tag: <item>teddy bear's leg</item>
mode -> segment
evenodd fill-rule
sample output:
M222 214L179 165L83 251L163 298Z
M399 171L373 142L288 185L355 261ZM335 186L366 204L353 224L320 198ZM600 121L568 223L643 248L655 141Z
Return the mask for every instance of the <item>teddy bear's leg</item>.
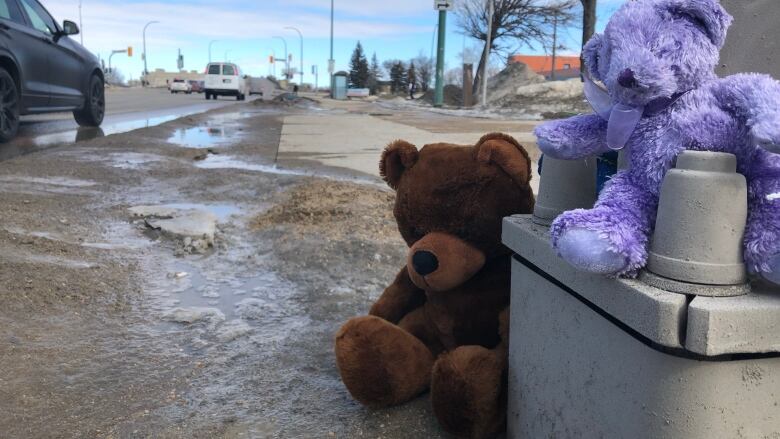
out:
M337 364L342 380L353 397L365 405L376 407L396 405L410 400L426 390L430 383L430 374L434 361L434 356L420 340L408 332L385 320L374 316L357 317L347 322L337 333L335 349Z
M605 188L594 208L590 210L576 210L564 213L556 219L551 228L553 243L562 258L578 269L599 274L616 275L634 274L646 264L648 239L653 227L659 198L643 186L633 183L630 172L624 171L615 176Z
M441 355L435 364L432 375L431 394L433 408L438 420L445 430L460 437L481 438L489 438L504 430L506 424L508 328L509 314L507 309L500 316L501 345L491 350L478 346L462 346L451 352Z
M755 177L750 179L748 192L749 214L745 240L745 259L750 271L761 275L768 280L776 284L780 284L780 157L765 152L757 154L756 163L752 169Z

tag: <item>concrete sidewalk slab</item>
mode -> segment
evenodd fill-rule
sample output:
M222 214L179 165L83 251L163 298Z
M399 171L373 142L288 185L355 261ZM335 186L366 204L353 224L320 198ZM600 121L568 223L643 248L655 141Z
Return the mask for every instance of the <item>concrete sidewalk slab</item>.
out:
M432 132L404 124L393 122L366 114L332 114L296 115L285 117L279 148L280 157L289 158L314 160L325 165L351 169L368 175L379 176L378 162L384 147L395 139L403 139L421 148L424 144L444 142L466 145L473 145L485 133L465 132L457 132L458 127L449 133ZM535 138L530 130L526 132L508 132L522 144L535 147ZM533 163L534 176L532 180L532 187L537 193L539 177L536 173L537 163ZM426 117L423 113L418 117Z

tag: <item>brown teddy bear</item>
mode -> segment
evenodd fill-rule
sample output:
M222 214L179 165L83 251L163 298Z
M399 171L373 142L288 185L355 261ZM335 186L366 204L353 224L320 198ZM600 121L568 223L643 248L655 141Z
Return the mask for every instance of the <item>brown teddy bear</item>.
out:
M514 138L501 134L488 134L472 148L442 143L427 145L419 151L412 144L399 140L389 145L382 156L379 171L389 186L397 191L394 213L402 236L410 247L407 264L370 310L370 315L349 320L338 332L335 347L337 363L343 381L354 398L371 408L402 404L430 389L434 412L444 429L459 436L479 438L492 436L504 429L506 416L506 378L508 335L508 307L510 299L510 251L501 244L502 217L532 212L534 204L529 156Z

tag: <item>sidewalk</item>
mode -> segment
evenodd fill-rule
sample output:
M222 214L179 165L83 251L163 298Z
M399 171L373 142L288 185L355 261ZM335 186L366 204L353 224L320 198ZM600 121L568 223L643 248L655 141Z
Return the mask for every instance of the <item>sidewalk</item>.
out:
M327 110L312 114L288 116L284 120L279 149L280 158L314 160L324 165L350 169L368 175L379 176L378 163L384 147L395 139L406 140L420 148L426 144L444 142L466 145L472 145L484 134L496 131L505 132L515 137L528 151L533 161L534 177L531 185L537 192L539 179L536 171L539 154L532 131L539 122L519 121L507 121L443 115L420 111L393 111L365 102L338 102L323 100L321 105Z

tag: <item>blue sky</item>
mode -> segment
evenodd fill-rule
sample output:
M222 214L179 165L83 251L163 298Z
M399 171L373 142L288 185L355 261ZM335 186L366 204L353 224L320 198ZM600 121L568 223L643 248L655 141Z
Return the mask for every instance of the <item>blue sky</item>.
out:
M176 71L176 55L181 48L187 70L203 70L208 61L208 46L210 41L219 40L212 45L212 60L228 59L239 64L250 75L264 75L269 73L268 57L273 51L279 59L284 57L284 44L273 36L282 36L287 42L288 53L292 53L294 66L300 66L300 39L295 31L283 29L287 26L297 27L304 35L304 69L306 82L315 82L310 67L318 64L321 84L327 83L327 61L329 57L330 0L263 0L252 2L233 0L214 1L188 0L155 1L151 0L82 0L82 15L84 46L106 59L111 50L134 46L135 55L131 59L121 53L113 57L113 65L121 69L127 78L137 78L143 70L142 51L142 30L146 21L161 21L148 27L147 34L148 69L163 68L169 71ZM396 58L407 60L421 53L430 54L433 32L438 17L431 0L335 0L335 29L334 56L337 70L346 69L356 42L360 39L369 57L376 51L379 61ZM446 58L448 68L458 66L463 45L476 45L475 41L465 38L458 33L455 17L449 13ZM58 21L65 19L79 20L79 0L41 0ZM608 17L623 0L599 0L599 28L603 27ZM566 29L562 32L565 45L574 49L579 47L581 30ZM520 48L517 52L532 53L528 48ZM282 65L277 64L277 73L281 73Z

